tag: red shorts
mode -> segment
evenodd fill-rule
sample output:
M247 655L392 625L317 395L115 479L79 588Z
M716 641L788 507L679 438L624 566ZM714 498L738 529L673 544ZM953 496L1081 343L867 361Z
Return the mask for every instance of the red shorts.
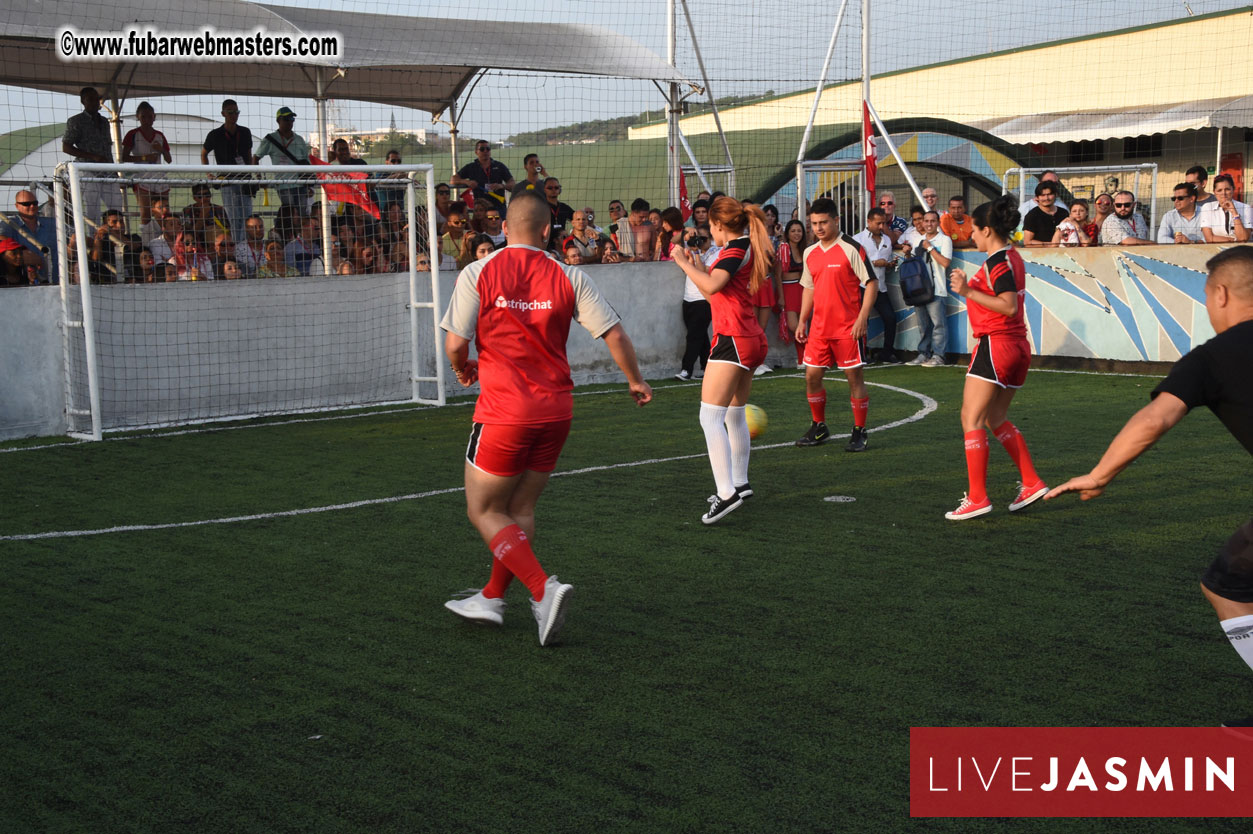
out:
M973 353L967 375L986 380L1004 388L1021 388L1025 382L1031 359L1030 343L1025 339L984 335L980 339L978 345Z
M867 364L869 354L865 339L844 338L840 339L811 339L805 345L803 363L807 366L827 368L836 367L842 370L857 368Z
M709 358L709 362L730 362L748 370L753 370L764 362L768 351L767 340L764 333L758 336L728 336L721 334L714 334Z
M759 307L772 308L776 302L776 297L772 280L763 279L762 283L757 292L752 294L750 298L751 302L754 307Z
M798 280L794 282L784 282L782 285L785 311L799 313L801 308L803 288Z
M550 473L555 466L570 430L571 420L566 420L530 425L474 423L466 452L466 460L477 469L501 477L513 477L527 470Z

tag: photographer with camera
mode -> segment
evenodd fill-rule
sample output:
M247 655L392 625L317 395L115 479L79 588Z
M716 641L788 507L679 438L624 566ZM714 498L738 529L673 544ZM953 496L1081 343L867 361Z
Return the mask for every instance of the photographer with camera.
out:
M712 322L712 307L689 277L685 281L682 309L682 316L686 331L685 351L682 360L681 370L674 375L676 379L684 380L700 378L696 373L696 364L699 360L702 375L707 364L710 351L709 328ZM699 258L706 268L716 259L719 249L713 247L708 226L686 230L682 243L683 247Z

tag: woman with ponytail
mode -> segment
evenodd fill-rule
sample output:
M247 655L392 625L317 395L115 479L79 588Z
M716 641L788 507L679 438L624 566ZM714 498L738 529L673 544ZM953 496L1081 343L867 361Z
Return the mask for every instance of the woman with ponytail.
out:
M1049 490L1036 472L1024 438L1008 418L1009 406L1017 390L1025 383L1031 355L1022 307L1025 290L1025 268L1022 258L1009 242L1020 221L1017 202L1012 196L1004 195L972 211L973 241L988 258L970 281L962 269L954 269L949 277L952 291L966 299L971 332L978 341L966 377L961 415L970 488L955 511L946 514L947 520L960 521L985 515L993 509L985 487L989 448L985 427L989 427L1017 465L1022 479L1015 499L1008 506L1010 513L1020 510L1044 496Z
M713 200L708 216L713 242L723 250L706 273L699 257L685 247L674 247L670 255L711 304L714 335L702 386L700 420L705 436L717 491L701 521L711 525L741 506L753 493L748 481L750 436L745 414L755 368L764 361L768 349L766 336L753 311L752 295L769 282L772 252L764 212L755 205L743 206L732 198L721 196Z

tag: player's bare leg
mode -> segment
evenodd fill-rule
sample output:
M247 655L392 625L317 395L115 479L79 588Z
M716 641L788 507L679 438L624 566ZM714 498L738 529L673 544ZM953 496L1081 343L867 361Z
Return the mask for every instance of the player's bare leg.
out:
M811 411L811 425L804 436L796 441L796 445L802 447L821 445L830 435L825 420L826 393L823 383L825 367L806 366L805 375L807 400Z
M752 373L731 362L712 361L707 365L702 385L700 421L705 437L717 493L708 511L702 517L703 523L712 524L743 504L734 482L734 456L728 416L732 409L738 409L737 434L743 422L743 433L747 435L747 426L743 419L743 408L751 391ZM747 469L747 449L740 449L745 459L743 469ZM744 439L737 437L737 443Z
M854 425L846 451L855 452L865 451L867 444L867 437L866 426L869 398L862 367L856 367L844 370L850 391L850 404L854 419Z

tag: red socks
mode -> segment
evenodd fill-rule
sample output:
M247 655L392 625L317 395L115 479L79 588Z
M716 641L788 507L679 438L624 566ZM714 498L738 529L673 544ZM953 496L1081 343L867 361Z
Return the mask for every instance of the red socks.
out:
M994 428L993 432L1019 469L1022 483L1025 487L1031 487L1039 483L1040 479L1034 468L1033 463L1024 438L1014 425L1009 420Z
M821 423L825 422L826 393L824 389L820 394L807 396L808 402L811 409L812 418L815 423Z
M981 504L987 500L986 489L986 478L989 455L988 440L986 432L981 429L976 431L971 431L964 434L969 483L967 498L972 504Z
M868 410L869 397L859 398L850 398L850 402L853 414L855 427L865 428Z
M498 559L493 558L490 580L482 590L483 597L494 599L502 598L515 575Z
M517 524L511 524L500 531L492 540L489 546L496 561L500 563L506 571L519 578L527 587L536 601L542 601L547 576L538 562L532 550L526 535ZM494 590L498 577L495 562L489 587ZM487 597L493 597L485 587L483 594Z

